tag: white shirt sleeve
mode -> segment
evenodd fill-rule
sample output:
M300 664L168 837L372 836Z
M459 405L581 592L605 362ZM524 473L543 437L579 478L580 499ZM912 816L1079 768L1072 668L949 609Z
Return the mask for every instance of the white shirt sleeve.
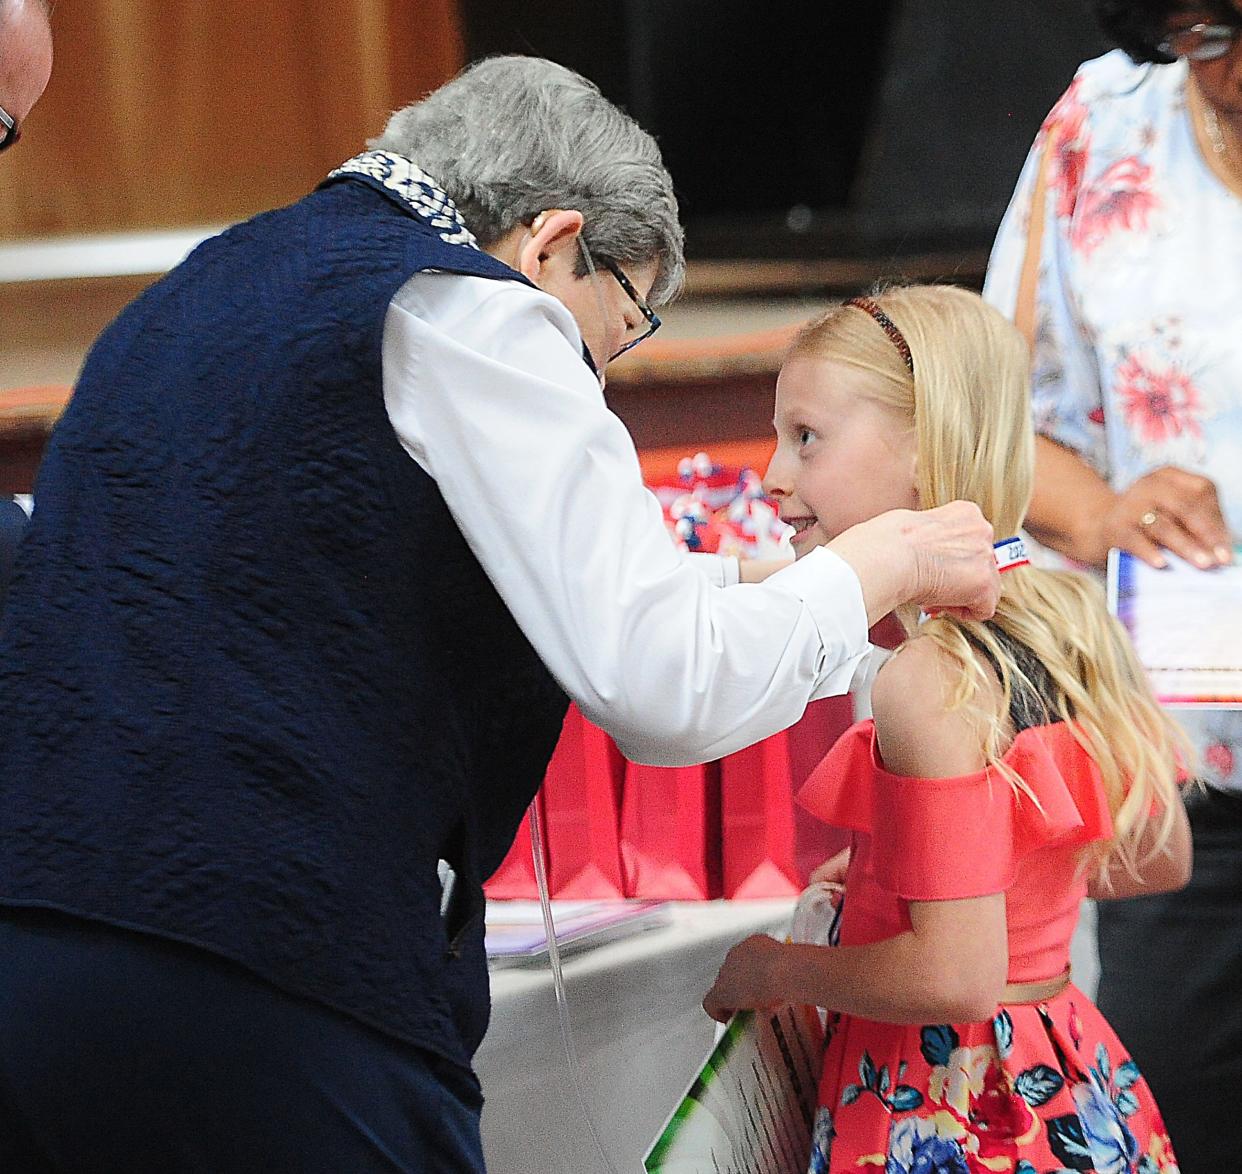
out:
M740 581L740 564L735 556L726 556L710 553L695 552L685 554L686 560L717 587L736 586Z
M611 734L627 757L643 763L678 764L711 760L792 725L811 699L845 692L869 651L861 586L849 565L827 550L815 551L761 583L720 588L678 552L665 528L659 503L644 486L632 440L582 359L575 320L557 300L518 283L425 272L409 280L390 306L383 339L383 383L388 416L407 451L436 482L465 539L542 660L587 717Z

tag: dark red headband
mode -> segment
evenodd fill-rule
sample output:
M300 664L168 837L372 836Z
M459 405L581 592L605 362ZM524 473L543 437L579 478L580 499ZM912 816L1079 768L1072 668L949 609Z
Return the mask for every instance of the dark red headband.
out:
M859 296L848 299L843 305L854 306L864 311L881 327L900 353L909 371L913 376L914 368L911 350L905 338L892 320L871 297Z

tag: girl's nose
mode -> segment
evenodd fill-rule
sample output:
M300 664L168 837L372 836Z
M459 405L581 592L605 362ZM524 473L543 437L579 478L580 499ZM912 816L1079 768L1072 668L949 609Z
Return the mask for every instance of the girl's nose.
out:
M779 498L790 495L781 474L779 453L773 455L764 474L761 484L765 493L774 498Z

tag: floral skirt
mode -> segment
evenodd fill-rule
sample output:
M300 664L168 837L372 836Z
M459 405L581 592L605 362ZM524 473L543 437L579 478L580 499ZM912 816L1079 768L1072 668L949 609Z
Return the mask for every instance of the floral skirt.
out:
M809 1174L1062 1174L1067 1171L1096 1171L1100 1174L1176 1174L1178 1167L1160 1113L1138 1069L1094 1004L1073 985L1054 998L1038 1005L1005 1005L991 1022L953 1025L899 1026L831 1014Z

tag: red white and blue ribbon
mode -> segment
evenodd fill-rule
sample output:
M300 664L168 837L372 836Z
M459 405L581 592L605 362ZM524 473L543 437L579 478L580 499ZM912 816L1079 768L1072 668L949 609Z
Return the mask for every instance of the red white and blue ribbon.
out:
M1018 567L1030 565L1030 560L1023 539L1019 536L1014 536L994 543L994 555L999 573L1003 573Z

